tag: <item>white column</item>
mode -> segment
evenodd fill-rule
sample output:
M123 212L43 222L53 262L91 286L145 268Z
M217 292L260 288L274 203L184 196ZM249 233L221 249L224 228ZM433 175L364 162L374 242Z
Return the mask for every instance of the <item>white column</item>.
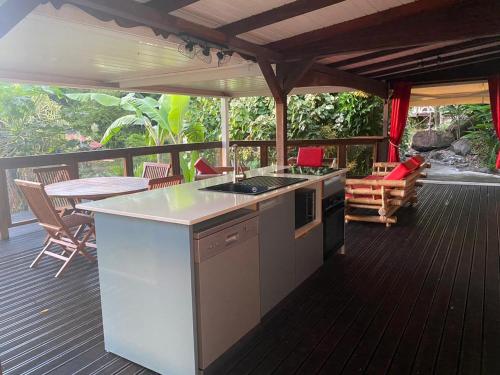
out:
M230 103L228 97L222 97L221 100L221 123L222 145L222 153L221 151L222 166L226 166L230 165L229 158L230 154L229 153L229 115L229 107Z

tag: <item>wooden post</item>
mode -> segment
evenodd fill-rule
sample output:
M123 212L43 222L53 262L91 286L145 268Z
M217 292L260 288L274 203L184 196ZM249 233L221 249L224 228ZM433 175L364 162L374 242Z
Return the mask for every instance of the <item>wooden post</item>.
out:
M287 164L287 105L287 99L285 95L284 100L275 100L276 104L276 143L277 165L281 166Z
M79 165L77 161L75 160L72 161L66 164L70 167L70 177L73 179L78 179L79 177Z
M230 116L229 111L230 102L228 97L222 97L221 100L221 127L222 141L221 158L222 166L229 166L229 146L230 148L229 141L230 143L229 134L229 120Z
M178 151L172 151L171 154L171 159L172 169L173 175L179 175L181 174L180 161L180 156Z
M133 158L131 154L127 154L124 159L124 175L126 176L133 177L134 175L134 171Z
M9 227L11 223L11 217L9 201L8 192L7 177L6 170L0 170L0 239L5 240L9 239Z
M266 60L258 59L258 64L275 101L276 127L276 143L277 165L286 165L287 157L287 91L285 91L282 74L276 74L270 62ZM278 65L276 68L277 72L283 72L283 69Z
M269 165L268 154L268 147L267 145L263 145L261 146L260 147L260 165L261 167L265 167Z
M347 149L345 144L340 144L338 147L337 161L339 169L340 168L345 168L347 164Z
M383 115L383 122L382 137L389 137L389 107L390 103L388 99L384 100ZM377 152L377 161L382 162L387 161L388 153L388 139L387 139L380 143Z

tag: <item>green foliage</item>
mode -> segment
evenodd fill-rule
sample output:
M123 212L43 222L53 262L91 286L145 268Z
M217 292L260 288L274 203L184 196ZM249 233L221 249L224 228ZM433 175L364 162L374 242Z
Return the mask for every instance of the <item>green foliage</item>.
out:
M94 92L54 87L18 85L0 85L0 129L3 154L30 155L42 153L75 151L88 148L85 142L65 139L66 134L76 134L82 139L99 140L109 148L132 147L170 143L202 142L220 140L220 99L200 97L190 98L185 96L129 93L101 90ZM317 139L381 134L382 100L360 93L329 94L290 96L288 104L288 137L292 139ZM275 112L274 101L268 97L231 98L230 113L230 138L237 140L267 140L275 138ZM193 164L200 153L181 153L181 165L187 181L194 174ZM241 151L246 164L253 167L258 166L258 149L247 148ZM358 169L368 154L364 149L353 149L348 151L350 159ZM270 160L275 153L271 148Z
M61 114L61 105L51 100L48 94L38 87L15 85L0 85L0 156L19 156L29 154L38 154L59 152L68 147L65 137L65 129L69 126Z
M496 159L499 148L499 142L493 126L490 106L486 105L470 105L467 112L475 125L463 136L471 141L473 153L477 154L483 165L492 171L496 171Z
M65 95L71 99L84 103L90 101L94 101L106 107L119 107L131 113L117 118L106 130L101 140L101 144L106 145L124 129L136 126L141 126L146 130L147 138L147 144L159 146L168 143L177 144L187 142L200 142L204 140L205 131L202 123L186 123L185 117L189 107L190 97L181 95L162 95L158 98L151 96L145 96L138 94L130 93L120 99L107 94L91 93L73 93ZM185 181L192 181L194 177L194 163L198 157L197 153L193 152L190 159L186 156L180 160Z
M221 122L220 105L220 99L216 98L200 97L192 97L186 114L186 123L193 124L201 124L205 129L205 140L207 142L220 140L221 131L220 126Z

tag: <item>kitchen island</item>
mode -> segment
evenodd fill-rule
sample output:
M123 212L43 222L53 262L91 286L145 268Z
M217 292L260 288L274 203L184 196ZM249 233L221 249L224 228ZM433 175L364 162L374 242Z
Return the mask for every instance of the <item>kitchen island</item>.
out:
M163 374L198 374L259 323L261 318L321 265L323 258L321 199L330 191L342 190L346 170L340 170L322 176L275 174L276 166L248 171L247 176L300 177L303 181L258 195L237 194L200 190L209 186L231 181L231 175L99 201L80 204L78 208L95 212L105 349ZM307 224L296 227L296 192L313 191L313 203L308 210L311 217Z

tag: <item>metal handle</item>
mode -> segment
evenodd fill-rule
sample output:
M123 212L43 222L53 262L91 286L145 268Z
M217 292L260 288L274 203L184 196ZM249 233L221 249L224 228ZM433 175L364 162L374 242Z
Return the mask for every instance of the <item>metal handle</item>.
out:
M235 242L239 239L239 234L240 233L237 232L227 235L225 241L226 245Z

